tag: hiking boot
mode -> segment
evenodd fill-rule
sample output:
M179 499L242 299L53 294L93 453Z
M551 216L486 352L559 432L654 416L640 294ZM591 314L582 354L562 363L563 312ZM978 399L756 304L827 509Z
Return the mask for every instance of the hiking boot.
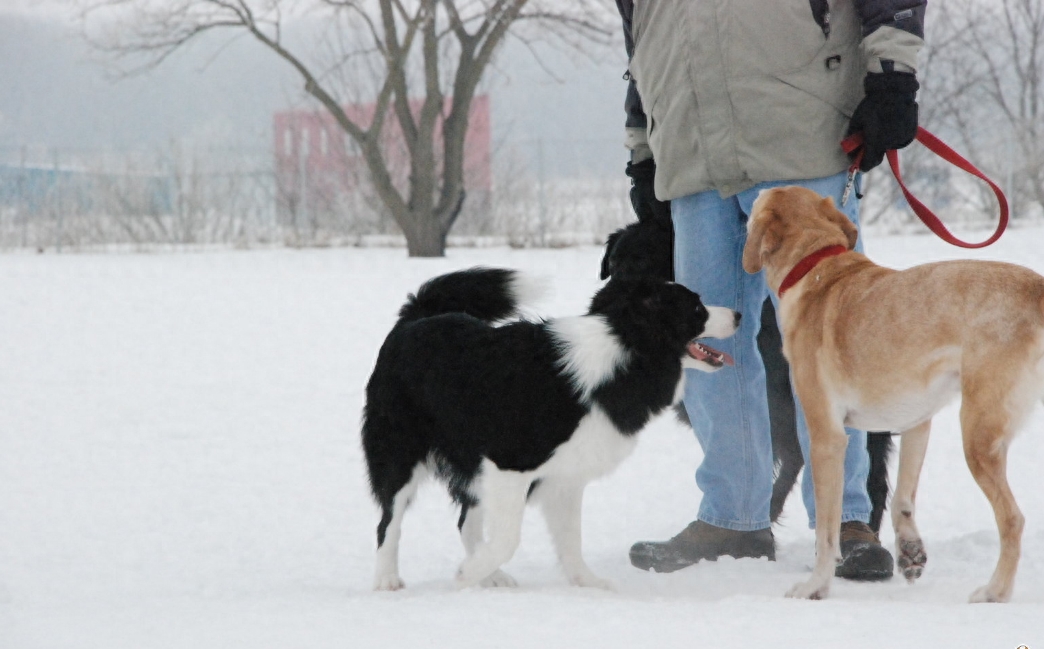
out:
M716 561L718 557L727 555L737 558L766 558L775 561L775 548L773 535L770 528L752 531L738 531L722 528L697 520L669 540L661 542L643 541L635 543L630 550L630 561L636 568L664 573L676 571L704 560Z
M892 555L881 545L878 535L865 523L857 521L849 521L841 524L840 537L840 544L842 559L835 569L835 576L856 581L878 581L890 579L893 574L894 564Z

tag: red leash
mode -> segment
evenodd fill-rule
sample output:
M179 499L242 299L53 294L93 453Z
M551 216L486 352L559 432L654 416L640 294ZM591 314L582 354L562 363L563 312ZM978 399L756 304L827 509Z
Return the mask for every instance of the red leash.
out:
M915 213L930 230L946 242L964 248L982 248L990 245L1000 238L1007 226L1009 212L1007 200L1001 189L977 168L943 142L922 127L918 127L916 140L938 156L964 171L985 181L991 188L997 197L1000 208L1000 217L998 226L992 236L980 243L969 243L958 239L949 232L939 218L927 207L912 195L904 183L899 168L898 150L888 150L886 154L891 169L906 199ZM857 152L855 160L849 171L852 175L858 168L862 158L863 139L861 133L856 133L842 140L841 145L846 154Z

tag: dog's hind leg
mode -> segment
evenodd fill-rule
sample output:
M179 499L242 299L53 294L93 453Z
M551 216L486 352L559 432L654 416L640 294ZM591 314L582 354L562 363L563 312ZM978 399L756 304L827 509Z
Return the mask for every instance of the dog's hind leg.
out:
M382 510L382 516L377 528L377 542L376 571L374 583L375 590L399 590L405 585L399 575L398 564L398 550L401 534L402 521L406 509L415 494L420 483L427 473L423 464L417 464L403 484L397 488L382 489L379 497Z
M480 504L473 505L463 504L458 526L467 557L471 557L484 541L482 508ZM491 575L479 581L482 587L517 587L517 582L508 574L497 568Z
M898 476L896 487L893 495L891 516L896 538L896 554L898 566L909 583L921 576L927 559L923 543L915 522L915 505L916 493L930 432L930 420L929 420L901 434Z
M478 482L479 500L483 515L488 523L488 538L478 542L473 551L464 561L457 573L456 584L459 589L476 585L492 575L500 566L511 558L520 542L522 521L529 485L532 479L517 471L501 470L489 460L484 460ZM465 519L464 528L469 523Z
M544 480L535 494L539 501L561 564L570 582L574 585L612 590L613 583L594 574L587 565L582 556L582 548L581 519L584 484L572 481L549 478Z
M1012 409L996 403L986 404L966 393L961 408L961 422L963 431L965 456L971 472L993 508L1000 538L1000 555L994 572L988 584L975 590L970 598L970 602L1007 602L1012 595L1015 575L1019 559L1024 518L1015 501L1006 476L1007 449L1013 432L1008 430Z

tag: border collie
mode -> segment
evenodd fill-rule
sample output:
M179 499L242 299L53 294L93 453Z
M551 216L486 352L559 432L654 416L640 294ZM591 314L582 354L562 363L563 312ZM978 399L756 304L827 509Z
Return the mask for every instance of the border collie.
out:
M562 568L574 585L610 588L610 583L592 573L581 556L581 501L585 484L612 471L634 448L637 434L653 416L681 399L685 367L712 372L734 363L729 356L695 340L701 337L727 337L735 333L741 315L729 309L703 305L698 296L681 285L650 278L614 278L595 294L586 315L533 322L517 318L533 284L514 270L475 268L435 277L409 296L381 349L367 387L361 434L372 492L383 513L377 528L376 590L395 590L404 586L398 572L398 549L404 513L424 476L440 478L461 508L458 526L467 556L456 574L456 587L516 585L499 567L511 558L519 542L524 507L528 499L541 504Z

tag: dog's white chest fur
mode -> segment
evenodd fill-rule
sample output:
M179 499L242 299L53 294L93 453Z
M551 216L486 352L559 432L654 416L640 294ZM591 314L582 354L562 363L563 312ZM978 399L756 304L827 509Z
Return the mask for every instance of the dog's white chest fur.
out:
M622 435L600 408L596 406L582 420L570 439L557 448L551 458L534 472L538 478L552 475L559 476L567 476L586 482L590 481L608 474L632 453L637 443L637 435Z
M607 321L602 316L582 316L556 319L549 327L562 352L560 367L564 374L568 376L582 401L587 402L596 388L613 377L618 368L628 362L629 354L617 339Z

